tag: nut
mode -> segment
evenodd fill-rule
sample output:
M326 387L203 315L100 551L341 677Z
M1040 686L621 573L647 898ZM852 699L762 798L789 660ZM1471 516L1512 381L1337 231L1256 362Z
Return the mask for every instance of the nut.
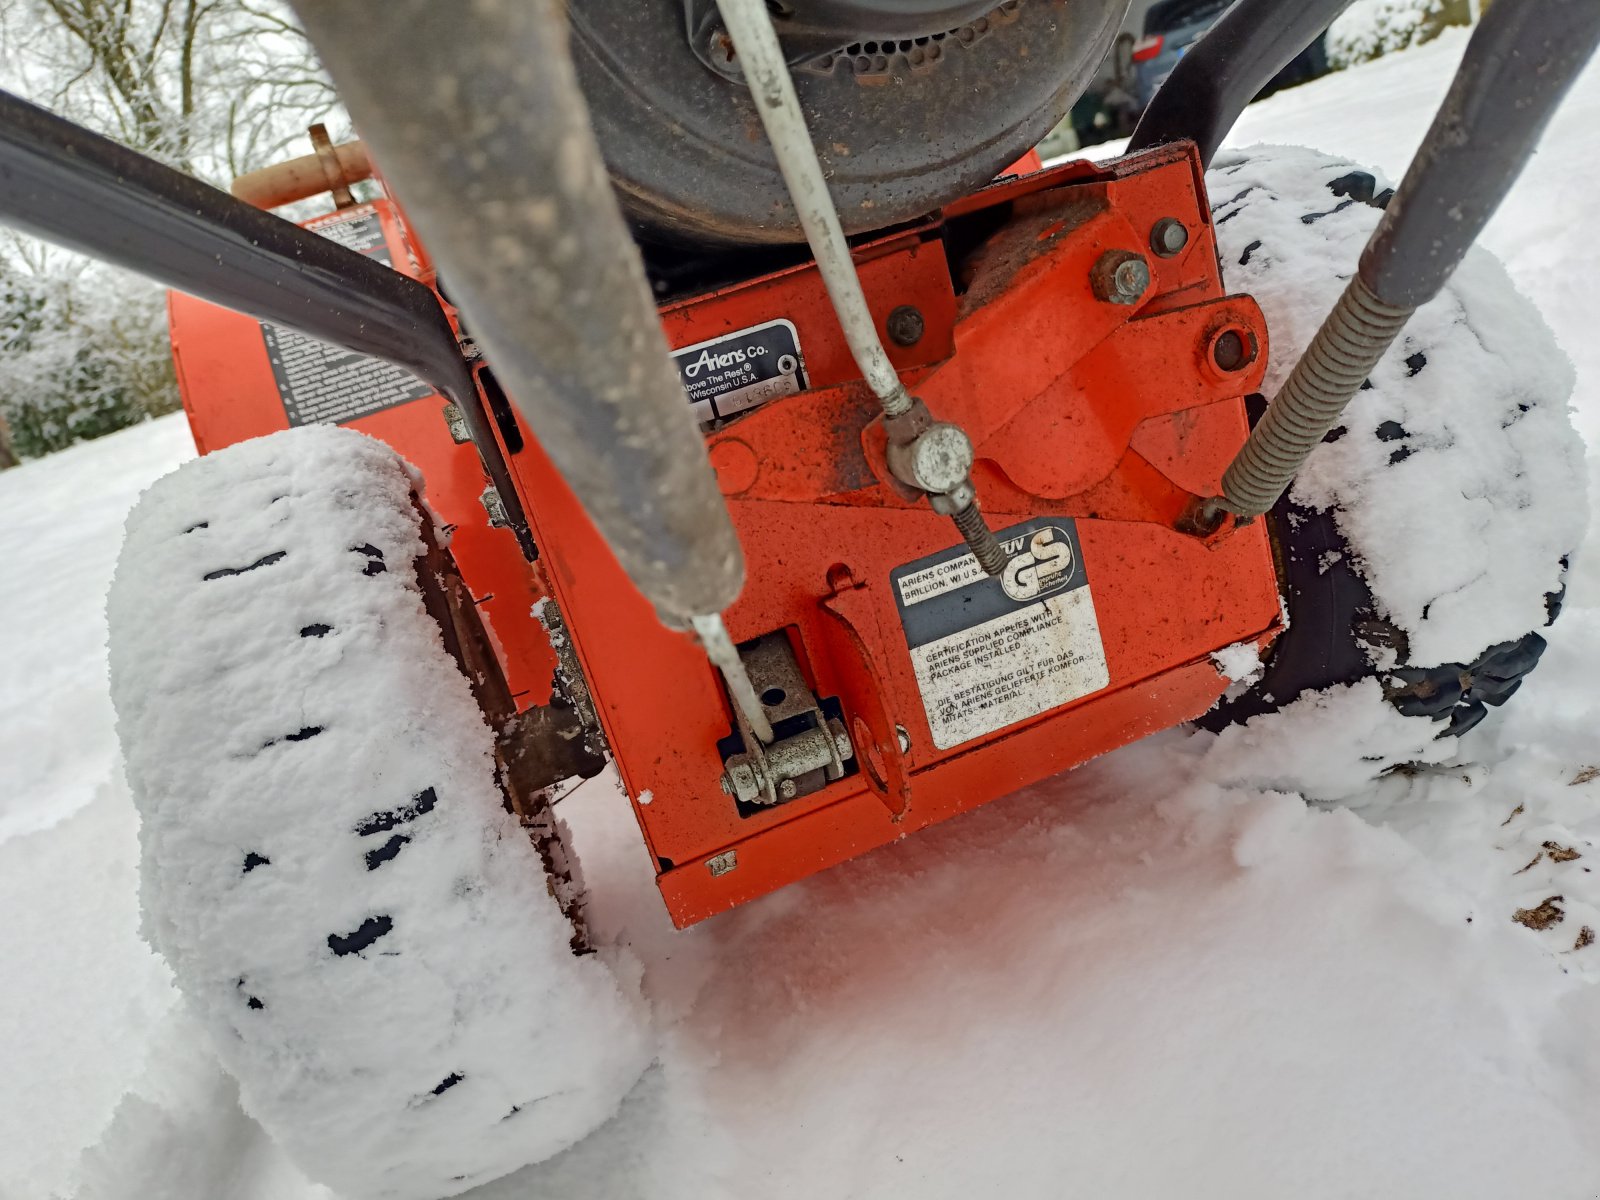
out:
M740 756L735 756L727 761L721 780L721 786L724 793L732 796L740 802L747 803L756 799L763 791L763 780L751 764Z
M946 492L935 494L929 497L930 507L939 515L951 517L964 511L976 503L976 492L968 478Z
M1108 250L1100 256L1091 271L1091 285L1095 295L1101 300L1122 305L1131 305L1137 302L1149 288L1151 280L1149 267L1142 255L1126 250Z
M842 723L836 719L831 719L826 723L833 737L834 745L839 757L842 761L850 759L855 752L849 736Z

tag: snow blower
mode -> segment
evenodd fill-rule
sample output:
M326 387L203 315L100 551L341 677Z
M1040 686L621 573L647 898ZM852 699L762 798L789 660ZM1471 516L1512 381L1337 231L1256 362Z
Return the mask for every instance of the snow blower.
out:
M616 769L671 920L686 927L1149 734L1185 723L1284 739L1284 787L1339 798L1276 719L1343 721L1366 776L1441 759L1537 662L1581 528L1582 453L1565 415L1571 375L1538 315L1474 243L1600 35L1591 0L1501 0L1486 11L1430 132L1398 189L1358 166L1301 150L1218 151L1243 106L1345 7L1339 0L1240 0L1172 71L1121 157L1042 167L1030 149L1077 99L1117 34L1127 0L543 0L498 4L299 2L299 13L364 137L238 179L232 198L13 98L0 100L0 217L166 282L181 395L202 457L151 489L134 510L110 603L113 693L143 837L146 923L256 1114L311 1174L354 1196L448 1195L571 1145L613 1112L650 1053L637 1001L590 944L579 877L554 806L570 781ZM322 195L333 206L296 224L267 211Z

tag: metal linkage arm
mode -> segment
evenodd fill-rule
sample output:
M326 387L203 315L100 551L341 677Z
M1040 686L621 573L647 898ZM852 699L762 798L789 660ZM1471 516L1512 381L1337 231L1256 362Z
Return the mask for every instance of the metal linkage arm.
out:
M1005 554L981 515L969 474L974 460L971 442L958 426L936 421L921 401L908 394L883 347L827 184L765 0L716 0L803 229L853 357L882 406L889 445L888 464L897 479L928 494L934 510L951 517L980 565L989 575L1000 575L1006 564Z

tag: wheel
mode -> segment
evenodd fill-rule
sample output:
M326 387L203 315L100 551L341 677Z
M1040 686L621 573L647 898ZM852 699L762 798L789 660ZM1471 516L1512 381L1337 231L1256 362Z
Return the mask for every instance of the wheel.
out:
M431 534L405 464L385 445L349 430L313 425L243 443L192 462L152 486L132 512L108 605L112 690L129 783L141 815L143 925L239 1086L243 1104L311 1176L349 1197L430 1198L451 1194L562 1150L608 1119L649 1060L649 1042L638 999L625 994L599 956L579 957L539 853L502 804L491 733L425 602L437 581L423 566Z
M1541 317L1488 252L1475 248L1440 297L1418 311L1270 516L1290 624L1253 677L1245 680L1199 723L1216 731L1248 723L1230 736L1260 746L1282 737L1284 753L1268 752L1275 783L1317 798L1342 799L1399 764L1440 761L1454 754L1457 740L1518 690L1546 647L1540 630L1558 614L1569 556L1583 536L1587 510L1582 444L1568 417L1574 372ZM1274 394L1338 296L1392 191L1375 174L1323 154L1298 148L1259 147L1219 156L1207 179L1223 270L1229 288L1254 295L1267 316L1272 341L1266 393ZM1292 730L1300 719L1338 725L1351 734L1344 754L1307 756Z

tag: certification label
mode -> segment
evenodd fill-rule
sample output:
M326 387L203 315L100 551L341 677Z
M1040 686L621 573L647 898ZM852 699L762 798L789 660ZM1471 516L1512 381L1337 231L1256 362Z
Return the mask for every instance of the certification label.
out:
M1010 561L1001 578L987 577L964 545L901 566L891 573L891 583L935 747L947 750L1103 689L1111 682L1074 520L1043 517L997 532Z

